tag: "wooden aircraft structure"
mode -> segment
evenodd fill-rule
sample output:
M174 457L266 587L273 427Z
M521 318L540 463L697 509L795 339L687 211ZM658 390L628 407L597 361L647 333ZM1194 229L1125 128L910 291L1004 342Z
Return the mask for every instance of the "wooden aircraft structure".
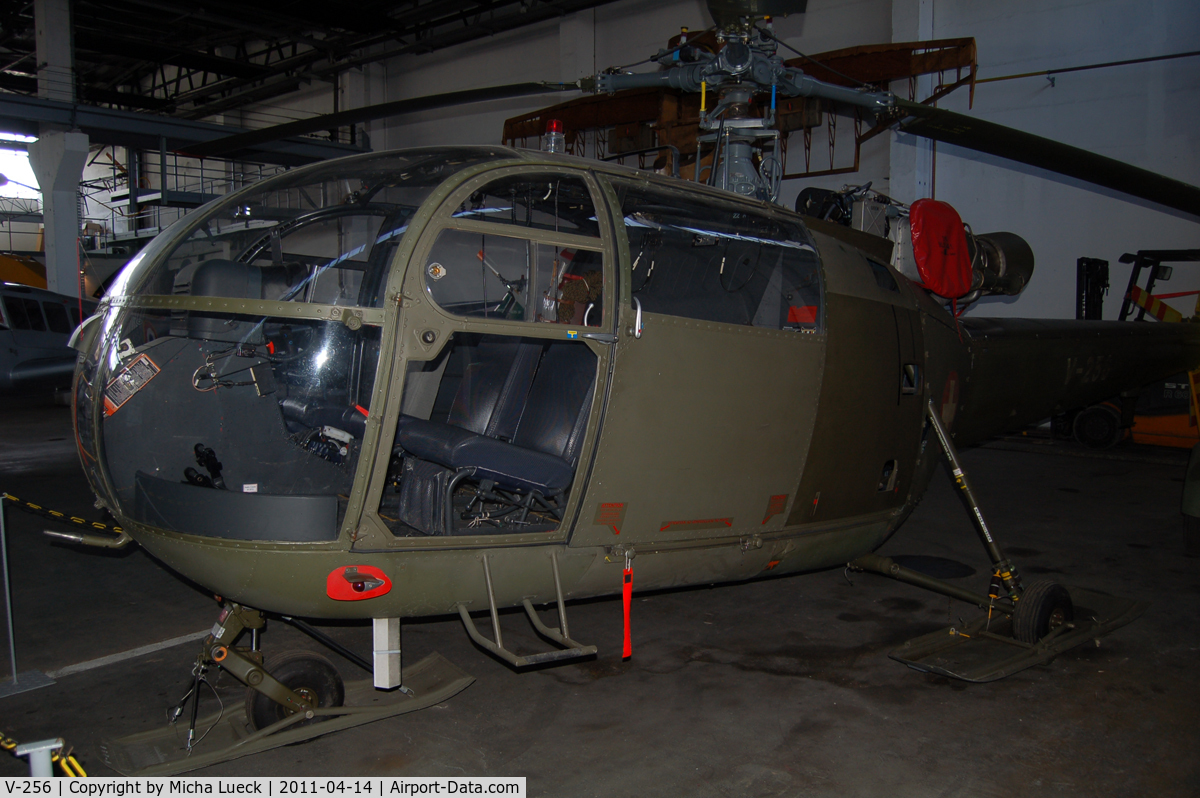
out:
M597 157L636 156L639 167L670 168L667 146L678 148L680 176L695 180L701 104L701 95L668 89L629 89L610 95L587 96L507 119L503 127L502 142L511 147L536 146L551 119L561 120L568 154ZM973 95L977 71L975 39L964 38L915 42L855 46L784 61L787 66L803 69L818 79L836 85L886 90L896 81L907 81L909 99L916 101L918 76L936 76L934 91L920 101L928 106L963 86ZM773 128L780 132L780 162L785 180L858 172L862 144L889 129L889 124L872 124L861 109L847 109L825 99L799 97L779 100ZM842 149L852 144L852 158L848 164L838 153L838 118L848 118L854 129L850 143L841 137ZM684 41L713 52L720 46L712 29ZM792 132L801 134L802 164L789 168L789 144ZM702 166L712 166L712 147L700 156ZM681 46L678 35L668 43L668 49ZM823 143L826 154L814 155Z

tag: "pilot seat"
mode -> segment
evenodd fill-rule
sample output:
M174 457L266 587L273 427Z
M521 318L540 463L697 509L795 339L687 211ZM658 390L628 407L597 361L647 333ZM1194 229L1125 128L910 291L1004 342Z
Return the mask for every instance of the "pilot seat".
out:
M561 519L566 495L573 481L584 436L595 383L596 357L583 342L483 337L458 348L466 363L444 422L402 415L398 423L394 453L402 459L399 520L420 534L448 535L555 528Z

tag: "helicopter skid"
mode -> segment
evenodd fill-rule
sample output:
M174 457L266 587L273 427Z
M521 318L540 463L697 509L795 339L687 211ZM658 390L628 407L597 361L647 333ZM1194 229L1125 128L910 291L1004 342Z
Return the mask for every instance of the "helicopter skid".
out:
M1133 621L1145 611L1149 604L1072 586L1066 586L1074 605L1076 621L1059 628L1032 646L1012 638L1012 621L1006 615L993 614L990 623L986 615L959 628L952 627L918 637L889 652L890 657L916 670L976 683L998 680L1035 665L1046 664L1065 651L1093 640L1099 645L1099 638Z
M100 747L102 759L107 766L126 776L166 776L190 771L390 717L431 707L456 695L472 683L475 679L435 652L405 670L405 686L413 692L411 696L400 690L385 692L375 689L370 679L345 684L345 706L314 710L314 714L327 720L301 726L296 725L304 716L297 714L256 732L249 728L243 701L197 721L198 734L212 728L190 754L185 747L186 730L179 724L103 742Z

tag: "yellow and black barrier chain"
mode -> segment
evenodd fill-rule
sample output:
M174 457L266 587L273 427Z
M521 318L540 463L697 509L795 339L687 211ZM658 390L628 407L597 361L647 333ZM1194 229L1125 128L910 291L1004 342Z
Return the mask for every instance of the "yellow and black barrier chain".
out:
M78 778L87 777L87 774L74 756L71 749L67 749L65 753L57 750L52 756L52 761L57 763L67 776L73 778Z
M23 511L49 519L65 523L77 525L104 532L112 532L119 535L124 531L118 526L97 521L92 521L46 508L37 504L23 500L4 491L0 495L13 506Z
M73 748L65 747L54 751L51 755L51 761L58 764L66 776L73 778L87 777L87 774L73 755ZM0 749L13 753L20 743L16 740L0 733Z

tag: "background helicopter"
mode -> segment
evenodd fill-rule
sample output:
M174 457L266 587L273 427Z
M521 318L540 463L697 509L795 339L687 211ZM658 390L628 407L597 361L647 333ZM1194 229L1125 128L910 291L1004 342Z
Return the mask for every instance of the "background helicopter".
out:
M30 286L5 282L0 284L0 394L13 394L34 390L65 390L70 386L75 367L76 353L66 345L71 333L83 319L95 312L97 302L63 295Z
M568 633L562 600L617 591L637 560L640 584L658 587L814 569L861 558L901 524L932 474L944 426L966 443L1195 363L1197 338L1190 329L963 322L963 334L941 306L880 263L879 246L833 227L806 231L792 215L709 188L495 148L375 156L301 170L218 203L150 247L114 289L106 312L83 332L76 408L81 449L92 485L132 536L170 565L231 599L203 656L250 685L247 713L263 744L281 744L309 734L297 722L322 714L359 721L376 717L341 708L340 679L315 657L264 668L256 652L233 647L241 630L262 626L261 609L294 615L374 618L376 686L400 686L398 618L457 610L476 641L518 666L586 654ZM1030 645L1070 627L1070 603L1049 587L1026 600L1012 565L996 550L998 593L961 596L1020 616L1012 629ZM523 658L503 647L495 609L523 604L539 630L564 650ZM744 169L750 157L730 133L712 172L752 196L767 186ZM1023 257L1019 242L979 236L997 256L979 269L981 285ZM410 709L466 685L443 666ZM724 295L715 306L687 284L689 274L705 274ZM544 628L532 605L557 599L561 628ZM496 639L482 638L469 612L491 608ZM847 441L848 418L867 419Z

